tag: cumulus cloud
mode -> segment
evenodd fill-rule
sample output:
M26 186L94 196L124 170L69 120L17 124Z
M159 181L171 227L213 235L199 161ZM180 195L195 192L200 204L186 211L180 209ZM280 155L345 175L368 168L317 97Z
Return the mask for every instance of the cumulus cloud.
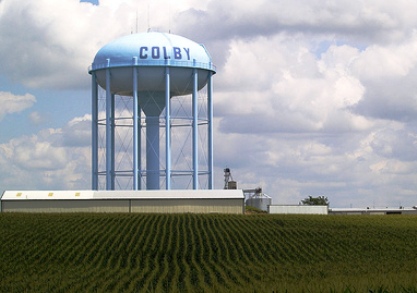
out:
M0 38L2 42L0 49L0 54L3 58L0 73L6 75L12 80L29 87L38 88L63 89L88 88L90 80L87 71L88 67L92 62L97 51L105 44L117 37L136 32L143 32L149 29L166 32L176 25L171 20L178 10L186 9L191 2L180 1L174 5L166 5L166 1L141 1L129 0L121 2L116 2L109 0L101 0L97 6L87 2L80 2L76 0L64 0L57 2L51 2L47 0L32 1L22 0L5 0L0 3ZM193 1L198 7L202 7L197 1Z
M371 46L364 51L358 57L352 64L352 69L367 89L363 99L355 108L356 112L376 118L404 121L415 121L417 110L417 86L415 82L417 75L417 33L415 33L412 38L407 39L402 42L383 47L378 45Z
M356 207L372 205L399 205L399 197L403 202L413 202L411 196L415 187L415 182L411 179L417 170L416 158L414 150L417 144L415 133L408 129L403 129L399 123L389 123L381 122L372 132L320 134L301 133L260 135L256 132L243 134L229 134L217 133L215 142L216 160L231 168L234 178L239 184L240 188L254 188L259 186L263 187L264 192L272 196L275 202L283 204L296 204L306 195L327 195L331 199L333 206L341 206L348 207L353 203Z
M69 147L74 146L80 147L78 146L83 146L87 147L91 146L91 114L87 114L82 117L77 117L71 120L63 129L65 135L61 144Z
M29 114L29 119L33 124L37 125L41 124L44 120L44 119L40 113L36 111L33 112Z
M340 132L362 131L369 128L373 124L366 117L353 113L349 109L357 104L363 97L365 89L360 80L349 72L350 61L360 53L354 48L346 46L331 48L319 59L299 42L297 47L289 38L280 36L275 38L259 38L252 41L234 41L231 45L230 56L222 71L216 78L220 84L221 93L217 95L216 106L222 118L221 129L228 132L239 132L256 131L256 133L309 131ZM233 107L226 106L233 100Z
M5 115L20 112L26 109L31 107L36 101L36 99L33 95L29 94L21 95L15 95L10 92L4 92L0 91L0 105L1 103L0 112L0 120L2 120L3 119Z
M69 189L86 188L89 184L90 172L91 168L90 163L91 151L89 147L86 147L84 142L77 144L68 145L61 143L68 140L68 136L72 137L84 119L81 117L75 119L67 124L63 129L45 129L33 135L14 138L7 142L0 145L0 161L2 166L7 166L0 170L0 185L12 188L22 189L22 182L25 182L24 189L43 189L47 188L54 189Z
M345 38L355 38L363 41L367 40L378 41L390 41L409 35L411 27L415 26L417 22L412 11L417 8L417 4L407 0L394 3L382 3L378 1L368 1L364 3L360 1L353 1L323 2L318 0L305 2L300 0L296 1L273 1L251 2L211 0L205 9L190 8L182 13L179 18L180 28L189 34L195 36L201 31L205 31L208 39L243 37L251 37L259 35L272 35L282 31L293 33L299 32L313 34L343 34ZM207 31L207 27L213 28Z
M91 63L97 50L104 44L122 32L122 27L129 22L129 18L134 17L128 5L120 5L116 10L104 4L99 6L72 0L66 0L58 2L51 2L46 0L34 1L12 1L8 0L0 2L0 37L2 41L0 48L0 54L3 58L0 74L6 74L12 80L34 88L87 88L89 82L87 68ZM124 19L120 22L107 21L114 18ZM130 26L124 30L128 34Z
M413 30L409 29L407 37L391 44L387 37L366 47L358 46L358 42L346 43L329 42L328 46L318 49L315 44L326 43L327 37L315 35L312 42L301 34L278 33L270 36L235 37L228 44L227 58L216 78L219 90L216 95L217 137L222 142L215 145L219 161L230 162L235 149L246 155L238 162L233 162L244 188L252 188L263 184L264 191L274 190L273 198L282 203L296 203L308 194L335 196L333 204L341 206L378 204L383 205L396 205L410 197L416 185L410 180L416 169L414 150L416 145L414 126L406 123L416 118L415 82L416 50Z

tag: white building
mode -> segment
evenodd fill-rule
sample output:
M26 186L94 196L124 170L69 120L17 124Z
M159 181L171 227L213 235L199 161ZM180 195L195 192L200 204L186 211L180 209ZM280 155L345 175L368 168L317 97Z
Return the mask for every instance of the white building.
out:
M1 212L55 213L77 212L124 213L209 213L232 214L243 214L244 210L244 196L242 190L168 190L118 191L99 191L84 190L80 191L5 191L1 198Z
M303 205L270 205L268 209L268 213L273 214L308 214L323 215L327 215L328 213L328 206L323 206Z

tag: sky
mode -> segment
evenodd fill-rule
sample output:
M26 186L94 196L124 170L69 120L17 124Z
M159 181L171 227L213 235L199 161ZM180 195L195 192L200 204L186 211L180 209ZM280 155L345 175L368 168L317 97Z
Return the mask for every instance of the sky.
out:
M244 1L236 0L124 1L104 0L88 2L73 0L0 0L0 190L63 189L91 189L91 77L87 72L98 50L110 41L133 32L160 31L180 35L205 45L218 69L214 79L214 142L215 188L224 188L223 168L228 167L240 189L262 187L264 193L272 197L273 204L297 204L308 196L327 196L331 207L385 207L412 206L417 204L417 2L413 0L384 1L374 0L309 0L278 0Z

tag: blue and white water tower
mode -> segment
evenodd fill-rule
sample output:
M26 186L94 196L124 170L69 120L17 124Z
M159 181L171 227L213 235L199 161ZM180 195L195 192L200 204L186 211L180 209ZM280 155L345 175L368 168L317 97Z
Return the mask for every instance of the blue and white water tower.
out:
M92 77L92 184L93 191L99 189L99 178L105 177L105 190L116 190L115 181L116 176L132 176L132 190L149 189L164 189L161 185L161 177L165 177L165 189L171 189L171 177L189 174L192 178L192 189L199 189L199 176L207 176L207 189L213 189L213 108L212 79L215 69L210 56L204 46L177 35L153 32L133 34L119 38L107 44L98 51L89 70ZM188 170L173 170L171 159L171 130L174 125L171 116L171 97L190 95L192 118L190 124L192 128L192 163ZM132 114L130 126L132 138L132 170L119 170L117 166L115 144L115 130L117 126L115 99L118 95L132 98ZM105 125L105 161L104 168L99 170L99 126ZM207 114L205 118L199 117L198 100L199 92L203 87L207 91ZM202 123L207 125L207 146L199 146L199 127ZM105 91L105 118L99 118L99 90ZM198 153L202 147L207 149L207 166L202 169ZM160 141L160 130L165 131L165 141ZM160 157L160 149L165 150L165 155ZM164 162L160 161L163 156Z

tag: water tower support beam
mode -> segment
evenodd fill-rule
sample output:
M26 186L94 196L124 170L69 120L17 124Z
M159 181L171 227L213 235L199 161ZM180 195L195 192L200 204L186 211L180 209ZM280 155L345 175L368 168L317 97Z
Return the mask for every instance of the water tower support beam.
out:
M114 190L114 95L111 94L111 78L110 69L107 69L106 72L106 190Z
M94 71L92 74L92 190L98 190L98 87L96 79L96 75Z
M193 117L192 128L193 126L192 140L193 148L192 146L193 152L193 189L199 189L198 182L198 127L198 72L195 68L194 70L193 75L193 82L192 105L192 111Z
M170 190L171 188L171 138L170 133L171 133L170 129L171 124L170 109L170 74L169 67L166 67L165 86L165 110L166 114L165 119L166 123L165 127L166 137L165 146L166 144L166 190Z
M141 121L140 116L140 110L138 100L138 67L134 66L133 69L133 190L141 190L140 169L140 151L141 147L140 142L140 136L141 132L140 125ZM134 57L133 60L134 65L137 65L137 57Z
M208 92L207 102L208 104L208 115L207 113L208 119L208 174L209 178L208 179L208 189L214 189L214 184L213 171L214 167L213 158L213 97L212 90L213 92L212 76L213 76L212 72L209 72L207 88Z
M110 104L111 110L111 116L110 120L111 130L111 148L112 150L110 163L111 161L111 172L110 170L111 178L111 190L115 190L115 179L116 175L115 164L115 151L116 153L115 144L115 130L116 126L115 117L115 95L111 94Z

